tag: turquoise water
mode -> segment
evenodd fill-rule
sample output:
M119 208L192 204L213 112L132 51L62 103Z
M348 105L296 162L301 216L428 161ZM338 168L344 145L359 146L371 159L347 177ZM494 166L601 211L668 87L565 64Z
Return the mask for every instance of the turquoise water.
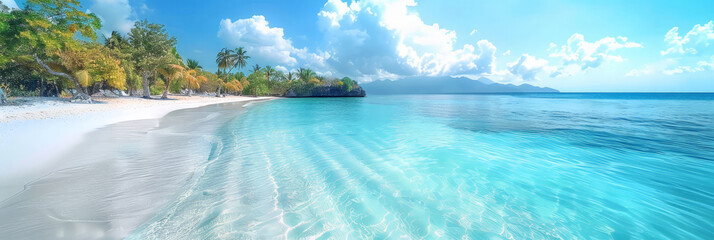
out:
M489 239L714 239L714 95L693 95L558 94L517 95L462 95L372 96L365 98L318 99L282 99L251 105L248 110L222 125L216 132L217 139L201 171L196 172L176 197L151 219L137 228L128 239L336 238Z

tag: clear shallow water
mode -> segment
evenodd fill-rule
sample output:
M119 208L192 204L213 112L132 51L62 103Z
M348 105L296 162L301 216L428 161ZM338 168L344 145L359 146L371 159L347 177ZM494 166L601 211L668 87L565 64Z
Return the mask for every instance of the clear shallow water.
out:
M120 238L128 234L127 239L252 239L295 238L533 239L714 239L714 94L682 95L572 94L521 94L517 95L464 95L374 96L344 99L284 99L252 104L240 114L241 106L227 104L174 112L152 127L143 122L119 124L92 134L98 136L72 154L70 167L28 186L28 190L0 204L0 235L16 238L51 238L61 232L66 239Z
M348 99L287 99L258 104L218 129L219 143L213 150L204 171L187 184L178 198L130 235L128 239L305 238L382 238L559 239L714 239L714 101L710 98L670 97L666 100L615 95L583 96L540 95L464 95L376 96Z

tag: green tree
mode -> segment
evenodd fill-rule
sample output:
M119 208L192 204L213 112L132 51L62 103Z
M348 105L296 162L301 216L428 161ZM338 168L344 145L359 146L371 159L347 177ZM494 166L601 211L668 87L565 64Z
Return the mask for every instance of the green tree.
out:
M267 66L263 69L265 74L268 81L270 81L272 80L271 76L275 76L277 74L277 70L270 66Z
M292 83L292 81L296 80L297 76L294 72L288 72L288 73L284 75L285 81L289 82L287 83Z
M235 64L238 70L242 69L242 68L246 67L247 63L247 60L251 57L247 55L247 51L242 47L239 47L234 50L235 56ZM243 72L238 72L236 75L236 79L238 79L242 81L247 78ZM241 93L242 95L243 89L248 85L242 82L241 83L240 95Z
M224 85L222 81L226 81L232 71L236 66L235 60L236 56L233 50L224 48L216 55L216 62L219 69L217 73L216 73L221 81L221 83L218 87L216 94L217 98L221 96L222 89Z
M181 85L187 90L187 95L191 97L191 90L196 90L200 89L201 85L207 82L208 78L204 76L202 68L196 60L190 59L186 59L186 71L185 75L182 79Z
M263 95L268 95L270 92L270 90L266 76L262 71L257 71L252 73L247 77L247 81L249 82L248 87L244 86L246 92L251 93L256 96Z
M25 10L18 10L2 13L0 28L0 64L12 61L27 63L34 60L48 74L71 81L75 86L75 92L74 99L91 102L91 98L86 93L75 72L66 72L51 66L62 66L60 59L60 54L68 52L82 52L86 46L84 41L77 40L76 35L92 41L96 40L95 30L101 28L101 22L96 15L82 11L79 1L75 0L27 0Z
M238 79L242 79L248 77L242 72L236 72L235 74L235 78Z
M250 73L254 73L259 72L263 69L260 67L261 66L257 64L252 67L252 72Z
M191 59L187 59L186 62L186 66L188 69L192 69L196 70L204 68L203 67L199 65L198 61Z
M172 53L176 44L176 39L167 33L163 25L159 24L149 23L146 19L135 23L129 34L129 40L134 50L132 53L132 59L137 69L140 73L142 78L143 94L143 98L150 98L150 85L149 77L155 74L157 68L170 62L172 57Z
M136 75L135 67L132 60L132 55L133 49L128 39L116 31L112 31L110 37L105 39L105 46L111 50L112 55L116 58L121 61L120 66L124 69L126 77L126 85L129 93L132 97L141 86L141 78L137 73Z
M348 92L352 91L353 87L357 83L348 77L345 77L340 80L341 81L343 85L342 86L345 91Z
M164 67L157 68L157 72L163 76L166 80L165 89L161 98L162 99L168 99L168 95L169 89L174 80L187 77L192 77L187 72L185 68L179 65L175 64L169 64Z
M316 76L316 74L309 68L299 68L298 71L298 76L300 80L304 83L306 83L310 80Z
M244 68L250 56L247 56L247 51L243 47L239 47L234 50L223 48L217 55L216 60L219 70L218 74L220 79L224 81L230 81L232 71L237 68L239 69ZM221 96L221 91L224 85L225 84L221 84L218 88L216 96Z

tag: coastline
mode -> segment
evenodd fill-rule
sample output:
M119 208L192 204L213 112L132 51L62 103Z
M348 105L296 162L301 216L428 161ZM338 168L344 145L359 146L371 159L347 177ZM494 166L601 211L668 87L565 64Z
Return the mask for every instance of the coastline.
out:
M216 104L242 102L273 99L275 97L258 97L232 96L220 98L204 96L171 96L170 100L148 99L132 97L108 98L95 98L99 103L91 104L80 104L70 103L59 99L37 98L29 98L29 104L13 106L0 106L0 143L0 153L3 159L0 163L0 203L23 190L24 185L41 177L52 171L51 167L59 158L86 138L88 133L112 124L128 121L150 119L159 119L171 112L182 109L194 108Z

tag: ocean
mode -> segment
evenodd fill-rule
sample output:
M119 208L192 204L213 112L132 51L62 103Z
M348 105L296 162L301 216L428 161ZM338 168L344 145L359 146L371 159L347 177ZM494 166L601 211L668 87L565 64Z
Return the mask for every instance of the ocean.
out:
M0 205L0 216L0 231L13 236L46 237L61 231L64 236L139 239L333 239L671 239L714 239L714 94L622 93L564 93L554 94L393 95L344 98L280 99L243 105L223 104L173 112L157 122L138 121L110 126L95 133L91 154L78 147L71 168L29 185L27 190ZM111 144L96 141L105 137Z

